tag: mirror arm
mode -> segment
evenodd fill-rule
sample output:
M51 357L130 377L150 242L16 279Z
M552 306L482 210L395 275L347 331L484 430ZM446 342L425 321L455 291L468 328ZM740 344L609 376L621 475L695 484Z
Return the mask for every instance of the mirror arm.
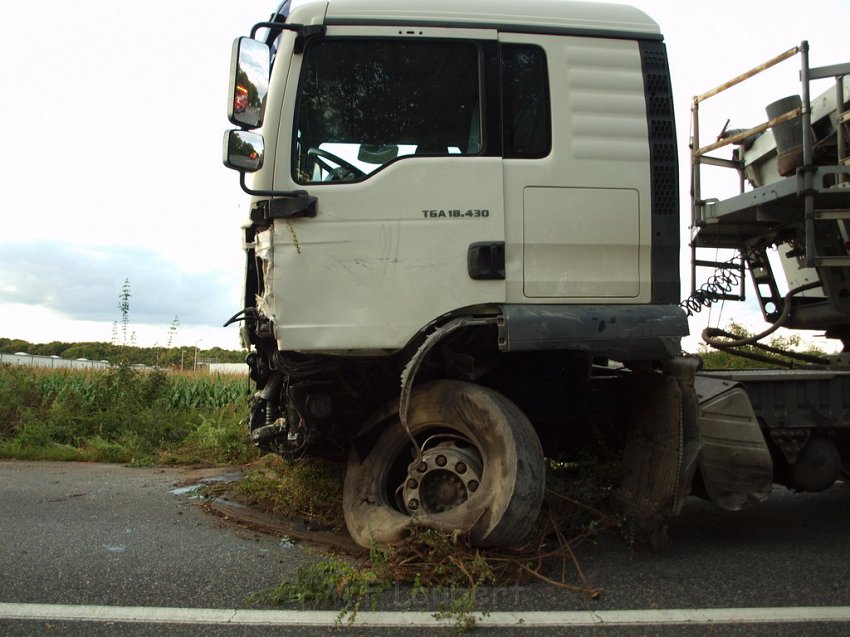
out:
M252 206L250 214L251 221L256 225L266 225L273 219L314 218L317 213L317 198L309 195L306 191L294 191L289 197L259 201Z
M275 35L280 32L286 30L295 32L297 35L294 49L294 53L299 54L303 53L305 47L308 40L314 37L324 35L326 31L326 25L311 25L295 24L276 22L262 22L254 25L251 30L250 35L251 39L256 39L256 33L260 28L265 28Z
M240 170L240 185L243 191L251 196L272 197L282 198L258 202L251 208L251 221L258 222L276 218L292 218L315 217L317 213L317 198L308 194L306 190L280 191L252 190L245 183L245 172Z

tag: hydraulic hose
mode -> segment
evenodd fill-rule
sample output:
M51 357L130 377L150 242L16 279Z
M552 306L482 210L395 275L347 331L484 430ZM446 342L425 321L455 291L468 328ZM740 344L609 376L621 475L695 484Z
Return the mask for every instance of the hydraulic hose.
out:
M735 338L735 335L718 328L705 328L701 335L703 340L709 345L718 349L726 349L754 344L773 333L785 324L790 316L792 308L791 299L797 294L820 286L820 282L813 282L790 290L783 298L783 310L779 318L766 330L756 335L743 338ZM722 336L724 340L717 338Z

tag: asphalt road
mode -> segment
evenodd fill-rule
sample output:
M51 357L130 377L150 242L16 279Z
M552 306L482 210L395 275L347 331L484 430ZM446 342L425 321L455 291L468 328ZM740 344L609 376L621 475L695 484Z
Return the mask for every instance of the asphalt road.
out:
M247 600L252 593L275 584L303 564L324 557L320 551L255 532L207 514L179 486L224 471L171 468L132 469L114 465L16 462L0 463L0 634L173 635L325 635L337 612L309 615L298 609L250 614L259 608ZM850 635L850 485L841 483L821 494L793 494L779 489L765 502L744 512L726 513L693 498L681 518L670 530L671 547L655 551L634 551L610 533L578 546L577 557L587 577L605 592L595 601L542 584L483 590L479 606L492 612L478 624L474 634L669 635ZM377 614L361 613L362 623L339 629L344 634L394 635L401 630L374 624L396 618L421 634L452 634L453 628L435 624L431 613L452 600L445 593L415 594L400 586L381 597Z

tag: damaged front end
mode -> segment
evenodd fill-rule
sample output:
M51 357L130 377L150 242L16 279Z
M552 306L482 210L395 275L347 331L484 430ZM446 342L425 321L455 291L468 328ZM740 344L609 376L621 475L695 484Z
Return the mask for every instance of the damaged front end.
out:
M245 297L246 308L243 312L242 339L244 347L253 351L245 358L257 390L252 398L248 418L251 441L261 450L278 454L284 457L296 457L304 454L316 436L315 427L308 428L308 419L302 414L310 414L309 422L326 420L330 415L329 401L326 397L311 395L308 402L301 382L293 382L293 376L297 379L310 371L288 360L278 351L274 330L274 302L272 268L272 226L258 229L256 225L245 227L246 274Z
M255 446L266 452L272 452L288 458L302 456L318 434L318 426L307 427L307 420L301 413L310 413L312 420L325 420L331 415L330 402L327 396L310 395L310 405L303 396L303 389L300 385L292 386L288 377L279 372L275 372L260 391L254 395L250 410L249 422L251 439Z
M392 362L369 359L349 361L319 355L307 355L276 350L269 352L256 351L249 355L248 362L257 390L252 399L249 416L251 441L263 451L275 453L287 458L300 457L304 455L318 456L342 460L347 455L351 433L377 407L377 403L386 401L396 384L392 379L398 377Z
M251 351L246 360L256 391L252 398L248 417L251 441L261 450L290 458L312 455L341 459L346 457L351 433L377 406L387 400L397 384L399 370L395 357L339 357L321 354L310 354L281 350L275 331L275 311L279 300L275 297L273 285L273 225L263 228L252 225L245 229L246 272L245 309L229 322L242 321L241 331L243 346Z

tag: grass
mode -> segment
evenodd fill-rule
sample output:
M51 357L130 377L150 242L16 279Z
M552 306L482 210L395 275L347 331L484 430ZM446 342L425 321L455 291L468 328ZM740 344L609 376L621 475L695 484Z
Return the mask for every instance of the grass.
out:
M0 457L34 460L70 460L152 464L158 462L244 463L258 457L247 438L242 419L247 412L248 384L246 379L199 374L136 370L128 365L117 365L105 370L59 370L7 365L0 367Z
M244 473L242 480L233 486L236 494L264 509L303 520L314 530L343 530L345 526L342 509L342 486L344 471L344 464L314 459L301 461L284 459L275 455L266 455Z

